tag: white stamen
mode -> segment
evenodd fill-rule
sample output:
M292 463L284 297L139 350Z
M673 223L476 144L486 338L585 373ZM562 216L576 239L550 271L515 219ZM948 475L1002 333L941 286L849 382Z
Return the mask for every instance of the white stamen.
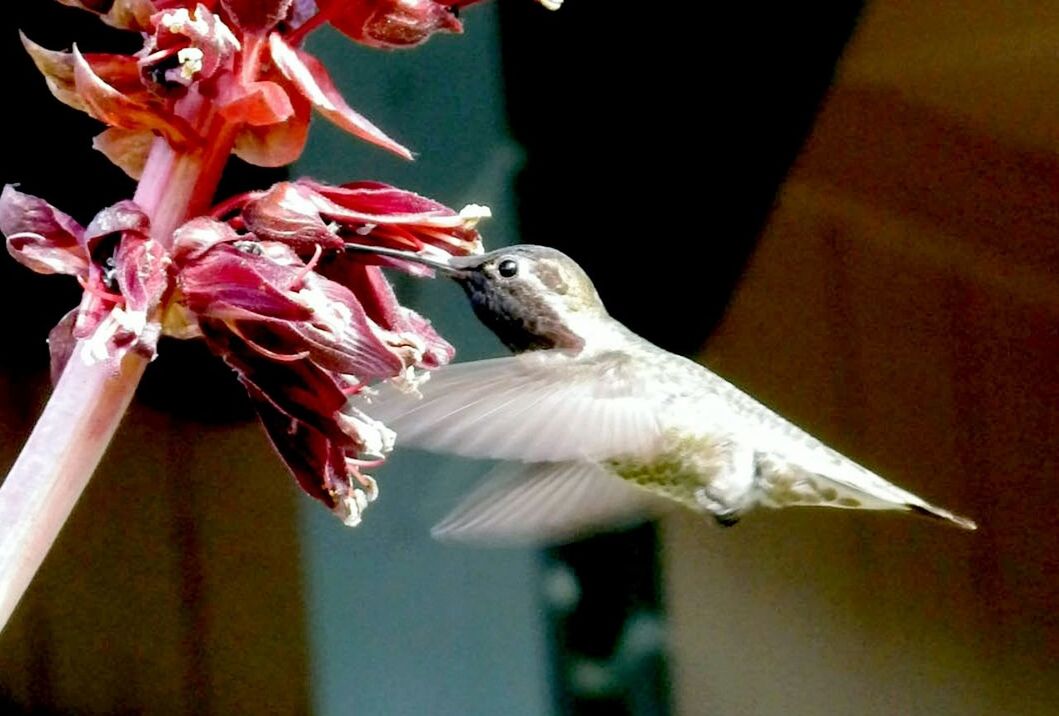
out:
M373 502L378 498L379 492L378 484L376 480L370 476L362 473L359 478L364 484L363 489L368 502Z
M538 0L539 4L540 4L547 9L554 11L559 9L563 5L563 0Z
M356 527L362 522L364 510L375 499L360 488L354 488L350 494L343 497L332 510L342 521L347 527ZM377 487L374 493L377 497Z
M418 398L423 398L419 388L422 384L429 380L430 376L429 371L416 371L413 366L408 366L402 372L390 379L391 384L402 393Z
M202 70L203 65L204 53L199 49L195 47L187 47L179 50L177 54L177 58L180 65L181 75L185 80L192 80L196 74Z
M491 218L492 214L490 208L487 206L475 204L468 204L461 209L459 213L460 218L463 222L465 228L471 229L475 228L479 221L487 218Z
M139 336L143 331L147 323L146 313L142 311L127 311L119 307L115 307L111 313L117 326L134 335Z
M160 24L166 30L175 34L180 34L191 38L193 34L201 37L206 37L210 34L211 28L209 23L199 10L208 11L203 5L199 4L193 14L186 8L175 9L163 14ZM235 51L241 50L241 45L238 39L227 25L215 18L214 26L216 43L219 48L229 47Z

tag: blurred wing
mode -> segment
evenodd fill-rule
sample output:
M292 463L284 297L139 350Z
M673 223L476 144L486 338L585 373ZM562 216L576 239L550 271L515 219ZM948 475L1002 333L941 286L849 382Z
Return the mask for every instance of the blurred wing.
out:
M607 354L585 362L558 351L539 351L508 357L447 366L431 372L430 379L420 386L421 398L404 394L388 384L379 387L377 395L357 406L396 431L398 444L472 457L532 462L596 461L619 455L650 453L660 441L661 432L655 404L647 397L644 382L637 377L634 363L621 353Z
M591 463L567 463L501 464L451 513L433 529L432 534L439 539L497 545L534 544L538 545L557 544L603 530L629 526L657 514L664 506L662 500Z

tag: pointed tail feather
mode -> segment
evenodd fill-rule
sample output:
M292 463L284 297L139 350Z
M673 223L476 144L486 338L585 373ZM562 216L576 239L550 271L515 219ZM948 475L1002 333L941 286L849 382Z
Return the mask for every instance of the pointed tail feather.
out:
M756 453L756 486L761 504L777 508L791 506L822 506L851 509L908 511L948 522L966 530L977 530L976 522L929 503L832 451L828 451L828 464L822 465L818 459L805 459L796 463L773 453Z
M908 509L913 512L934 519L941 519L960 528L971 531L977 530L977 525L973 520L953 513L947 510L925 503L923 504L912 504L908 505Z

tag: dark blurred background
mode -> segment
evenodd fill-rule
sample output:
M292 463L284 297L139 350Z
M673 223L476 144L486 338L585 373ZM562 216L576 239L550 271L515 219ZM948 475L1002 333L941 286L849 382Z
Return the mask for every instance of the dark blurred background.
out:
M475 551L433 544L428 529L487 466L400 451L378 475L384 492L360 528L350 531L296 491L264 441L230 375L194 344L166 343L110 453L0 643L0 710L34 713L601 714L1049 714L1059 712L1059 532L1056 528L1059 322L1059 159L1056 155L1059 17L1033 2L831 3L825 8L568 2L555 14L525 0L502 0L466 12L467 34L402 54L370 53L325 30L311 40L350 103L420 154L406 166L317 122L306 154L292 172L336 182L360 178L388 180L456 205L473 201L492 206L488 243L543 242L568 252L589 271L613 315L660 345L696 357L841 450L925 497L979 520L971 535L898 516L809 510L754 514L729 531L689 516L552 550ZM10 9L0 38L10 98L2 175L86 221L97 208L131 193L131 182L88 148L95 123L54 102L22 53L14 27L49 47L111 48L128 41L74 10L42 1ZM9 466L47 393L45 335L77 297L76 287L0 261L0 288L8 304L8 350L0 353L0 457ZM431 316L467 360L501 352L495 341L475 324L454 286L405 282L400 294ZM236 166L223 192L274 182L277 174Z

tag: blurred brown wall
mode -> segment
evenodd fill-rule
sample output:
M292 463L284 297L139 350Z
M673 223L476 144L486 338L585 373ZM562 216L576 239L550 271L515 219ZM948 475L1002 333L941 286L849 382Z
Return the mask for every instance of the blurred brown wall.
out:
M754 515L727 532L687 517L666 525L667 567L679 714L1059 714L1059 408L1059 34L1059 12L1047 2L914 3L885 0L870 5L806 148L784 188L763 240L721 330L706 350L705 362L834 446L927 499L977 519L979 532L964 533L905 516L808 510Z
M255 423L221 425L164 414L140 403L133 406L105 458L9 625L0 635L0 713L153 714L307 713L308 709L308 664L295 510L295 489ZM0 421L5 439L0 442L0 465L10 466L45 396L45 375L0 374ZM193 374L172 388L195 395Z

